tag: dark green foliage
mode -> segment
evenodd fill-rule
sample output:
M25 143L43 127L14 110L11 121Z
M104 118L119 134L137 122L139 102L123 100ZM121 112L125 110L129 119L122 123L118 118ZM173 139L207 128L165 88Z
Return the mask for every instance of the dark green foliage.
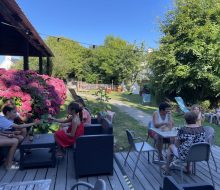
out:
M210 100L212 104L217 103L220 99L220 23L220 0L176 0L176 8L172 11L169 12L166 18L161 24L161 31L165 34L161 39L161 43L158 50L149 55L149 61L152 72L151 79L155 94L160 98L167 97L172 97L179 95L183 97L187 101L192 103L196 101Z
M82 46L78 43L64 37L60 37L59 39L52 37L47 38L45 41L52 51L54 55L51 59L51 65L52 75L60 78L65 79L69 77L74 78L88 82L93 83L99 82L105 83L109 83L120 84L123 80L128 83L133 83L136 79L141 70L140 66L146 59L143 43L140 48L134 44L130 44L124 40L120 38L116 38L112 36L107 36L105 40L104 45L96 47L95 49L91 48L86 48ZM30 58L30 69L37 71L39 70L39 62L38 58ZM23 61L19 61L21 62L15 66L16 69L23 69ZM46 72L46 59L43 59L44 73Z

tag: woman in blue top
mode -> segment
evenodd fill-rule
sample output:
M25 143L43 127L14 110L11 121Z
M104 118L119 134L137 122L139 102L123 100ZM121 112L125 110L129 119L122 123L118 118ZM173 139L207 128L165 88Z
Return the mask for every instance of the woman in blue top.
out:
M164 102L162 102L159 106L159 110L155 111L153 114L152 122L150 127L153 127L162 129L162 130L166 128L169 129L171 129L173 126L173 121L171 113L171 107L168 103ZM151 131L149 135L156 140L156 148L158 149L159 159L162 160L163 160L162 152L163 146L163 138L157 134L152 132Z

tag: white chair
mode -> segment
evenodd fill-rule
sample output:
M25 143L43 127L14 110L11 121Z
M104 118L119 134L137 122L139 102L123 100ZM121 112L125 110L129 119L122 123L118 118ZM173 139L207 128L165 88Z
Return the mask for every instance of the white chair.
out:
M73 185L71 189L72 190L74 190L76 187L78 190L78 186L82 186L86 187L91 190L106 190L106 184L104 180L100 179L98 179L95 184L94 187L92 184L85 182L79 182Z
M214 138L215 132L214 128L213 128L209 126L205 126L204 128L206 136L206 140L210 145L210 151L212 158L213 159L216 170L217 172L217 165L212 151L212 147L214 144Z
M137 161L136 159L135 167L133 173L133 179L134 177L136 168L142 152L147 152L148 154L148 163L149 161L149 152L154 151L152 152L156 151L156 149L146 142L141 138L139 137L135 137L135 133L134 132L127 129L126 132L128 140L129 146L130 144L129 150L125 159L124 164L125 166L126 164L126 162L128 157L131 150L133 150L137 152L138 152ZM143 142L136 142L134 141L139 140ZM153 158L154 160L154 155Z

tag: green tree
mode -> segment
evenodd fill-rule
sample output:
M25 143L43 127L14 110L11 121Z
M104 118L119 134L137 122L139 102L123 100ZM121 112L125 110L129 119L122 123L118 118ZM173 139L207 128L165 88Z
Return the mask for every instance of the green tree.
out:
M111 83L112 80L117 84L122 82L124 80L128 82L132 82L137 79L137 75L140 71L140 66L142 62L143 62L145 58L144 53L144 45L140 48L133 44L130 44L124 40L111 36L107 36L106 38L103 46L101 46L94 50L93 57L94 55L93 64L94 62L96 72L99 77L103 82L107 83Z
M217 102L220 98L220 41L220 0L176 0L176 5L175 9L169 12L165 20L161 24L161 30L164 35L161 39L159 49L149 55L148 58L152 72L151 79L155 93L158 97L162 97L166 96L171 97L178 95L182 96L190 102L200 101L208 99L212 102Z

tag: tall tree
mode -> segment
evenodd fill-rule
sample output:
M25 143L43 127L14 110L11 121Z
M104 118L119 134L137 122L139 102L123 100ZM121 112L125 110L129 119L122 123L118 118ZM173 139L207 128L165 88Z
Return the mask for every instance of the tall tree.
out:
M107 36L106 38L103 46L101 46L94 50L94 60L100 79L104 82L110 83L112 80L116 83L121 83L123 80L128 82L132 82L137 79L137 75L140 71L140 66L142 62L143 62L145 58L144 53L144 46L140 47L142 48L137 48L137 46L133 44L130 44L124 40L111 36Z
M176 6L174 10L169 12L165 20L161 24L161 30L164 35L161 40L159 49L153 53L149 55L149 60L152 73L151 77L155 92L159 97L168 96L172 97L178 95L182 96L189 101L194 102L198 100L203 100L208 99L213 102L220 99L220 34L220 0L176 0Z

